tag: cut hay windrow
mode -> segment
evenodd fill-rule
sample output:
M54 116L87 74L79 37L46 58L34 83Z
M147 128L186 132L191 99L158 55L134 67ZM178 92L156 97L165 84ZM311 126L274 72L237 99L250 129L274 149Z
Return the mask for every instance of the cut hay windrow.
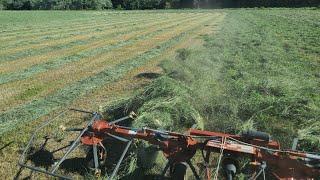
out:
M95 47L92 51L92 44L89 50L79 51L78 53L63 57L54 59L48 62L41 64L34 65L27 69L21 70L17 72L10 73L0 76L0 84L15 80L22 79L38 72L42 72L43 70L54 69L59 65L62 65L71 62L79 60L79 59L91 56L92 57L97 54L108 52L110 50L115 48L112 47L120 47L129 43L133 41L139 40L139 36L143 38L149 34L147 33L155 33L153 28L148 27L146 31L140 32L136 32L129 29L123 32L122 31L110 35L107 37L112 37L116 39L113 43L110 38L106 41L107 40L102 40L100 44L106 45L101 47ZM183 19L179 19L180 23L178 23L167 21L156 23L147 26L157 27L161 28L156 31L164 31L164 30L186 22L188 17L184 17ZM134 30L141 30L147 27L140 27ZM108 41L111 41L109 46ZM124 40L121 36L125 37ZM135 39L129 39L133 37ZM125 34L129 32L132 33Z
M24 39L20 41L14 41L17 42L11 45L6 45L2 52L0 52L0 56L1 62L6 56L4 55L10 55L11 58L15 58L19 57L15 54L23 54L19 51L24 51L24 53L29 55L37 48L46 49L51 48L55 49L56 46L60 47L67 43L72 43L78 40L82 40L80 41L102 38L101 36L107 33L109 29L118 29L122 27L127 27L128 25L135 26L138 24L136 23L144 22L146 23L152 21L159 21L164 18L148 18L141 20L142 19L137 20L123 21L116 23L107 24L103 27L93 27L87 31L80 31L75 34L61 34L55 35L53 32L52 36L39 37L39 39L33 38L31 42ZM28 46L25 44L28 43Z
M2 54L7 54L12 51L14 52L19 51L24 51L28 49L31 51L37 48L45 46L50 46L59 45L73 41L80 40L88 40L98 38L97 36L104 35L124 28L127 27L128 23L132 23L135 26L139 25L139 23L143 21L142 20L138 20L134 21L130 20L132 21L119 22L114 24L119 24L117 25L111 24L102 29L100 28L93 28L95 27L90 28L88 32L86 31L77 31L77 33L74 33L70 35L68 34L57 34L54 32L52 32L52 36L47 36L41 37L40 36L38 40L32 39L32 41L27 40L23 39L20 41L16 41L16 43L11 45L12 46L7 45L5 51L4 49ZM156 22L160 20L165 20L165 18L152 18L148 19L144 19L146 23L154 21ZM10 56L14 56L10 58L17 58L16 56L11 53ZM6 60L2 58L1 58L1 62ZM10 47L13 49L8 49ZM22 52L25 53L29 53L27 52Z
M122 20L122 17L118 17L118 21L117 20L117 18L105 20L103 19L99 19L99 21L93 20L95 21L90 21L88 24L88 21L81 23L78 25L65 27L61 27L55 28L54 26L47 28L49 29L44 29L40 28L39 30L41 31L37 32L31 31L28 33L23 31L18 33L11 36L9 36L7 35L2 38L0 38L3 41L11 41L17 38L23 39L28 38L34 38L40 36L50 35L50 33L63 34L67 33L67 32L71 33L78 30L82 30L91 29L88 27L103 27L105 24L102 22L108 22L115 23L126 19L125 16Z
M138 118L131 122L131 126L138 129L147 128L185 133L188 129L192 127L200 129L204 129L204 123L200 114L195 108L193 103L195 100L190 89L182 83L165 75L159 78L158 78L145 87L142 93L137 94L136 96L128 100L124 100L117 104L114 104L108 107L105 116L109 119L115 119L111 115L127 114L131 111L137 112ZM131 149L134 158L129 158L130 164L134 163L135 165L133 172L141 171L141 173L130 173L131 179L141 179L145 175L151 175L158 174L160 169L164 168L166 161L162 153L157 150L147 143L143 141L136 141L136 147Z
M141 29L142 27L139 28L139 24L143 21L140 20L132 22L132 26L128 27L128 22L121 26L116 26L116 28L113 26L108 27L102 30L102 29L97 32L96 31L86 32L81 32L80 35L75 35L70 37L69 35L59 35L57 39L54 40L50 39L42 39L37 42L32 42L32 44L26 45L22 45L22 47L12 49L3 51L0 56L0 63L8 61L19 60L26 56L33 56L38 55L49 52L55 50L64 49L69 48L76 45L88 44L97 41L101 41L101 39L106 39L109 37L113 37L118 34L126 32L131 32L136 29ZM155 24L156 23L161 22L162 18L157 19L146 19L142 22L146 23L143 25L148 25L150 22ZM25 44L30 42L23 40ZM81 35L84 33L86 35Z
M27 45L26 42L32 42L36 44L37 43L35 40L39 41L49 39L54 39L58 38L62 35L64 37L80 34L84 34L85 31L89 31L93 29L94 26L89 26L91 27L80 31L80 29L74 29L74 31L70 31L69 33L58 32L60 33L54 32L51 31L53 30L49 30L45 32L51 32L50 34L36 37L27 36L24 38L20 38L13 41L12 42L12 43L2 41L4 45L3 46L1 49L5 49L9 47L13 47L21 45ZM188 14L192 14L196 15L200 13L178 13L173 15L175 15L176 16L170 15L166 15L166 19L171 19L176 17L177 16L185 15ZM133 16L135 17L130 17L130 19L145 19L145 17L137 17ZM119 25L122 21L115 23L115 24L119 23ZM99 25L104 24L102 21ZM68 27L71 25L67 24L69 25L64 25ZM159 18L159 16L154 16L157 18ZM101 28L97 28L95 29L99 29ZM0 32L0 36L2 35ZM153 17L153 14L152 16L149 17ZM62 28L65 29L67 28ZM76 34L74 33L77 32ZM1 44L0 46L1 48Z
M24 31L30 32L28 31L32 32L34 28L35 32L38 32L46 31L51 28L55 29L59 29L65 27L65 23L69 24L70 25L80 25L84 23L92 22L92 20L96 20L98 18L108 18L108 16L104 16L108 14L109 13L104 13L103 16L95 16L95 18L89 17L83 17L79 16L75 17L67 17L67 19L62 19L60 18L49 21L41 22L41 24L37 23L39 22L34 22L26 24L22 23L11 25L12 24L3 25L3 28L1 32L6 36L11 34L14 35L17 33L26 32ZM20 15L24 13L19 14L19 13L14 15L15 17L19 17ZM42 12L47 14L48 14L48 12ZM50 11L49 14L52 13ZM64 13L58 12L62 14ZM65 13L68 14L70 13Z
M83 31L78 30L70 31L70 33L59 33L57 34L53 32L51 32L47 35L43 36L33 37L20 38L12 41L13 42L5 42L6 46L3 46L2 51L3 51L2 55L8 54L8 52L12 52L13 53L33 48L35 48L42 47L38 44L43 43L45 44L43 45L50 45L50 43L59 43L62 39L62 43L65 39L66 42L69 38L71 41L73 37L76 41L76 38L84 38L80 36L82 36L91 35L89 34L95 33L99 35L100 32L100 34L106 32L102 29L114 29L118 27L118 25L109 25L107 26L98 28L92 27L88 28L87 30ZM125 23L118 22L114 24L119 24L119 26L121 26L125 24Z
M161 34L152 38L152 36L147 38L148 45L143 41L140 42L141 45L134 44L129 47L124 48L112 51L112 53L107 56L100 56L102 57L92 59L90 58L87 60L83 59L79 63L70 65L52 72L46 73L42 76L40 74L38 80L33 78L34 82L20 83L13 83L16 85L24 87L22 88L16 87L12 89L14 90L27 88L33 91L35 87L39 87L41 92L37 96L33 95L32 98L35 99L39 96L42 97L51 92L57 89L61 88L66 84L80 79L84 77L93 75L103 69L106 65L111 66L116 63L119 63L136 54L146 51L145 49L152 47L157 45L149 43L160 42L164 40L168 37L174 36L176 32L171 31L165 36ZM183 28L178 31L180 33L190 28L188 24L184 24ZM12 102L23 103L14 98L10 101L12 105L16 104ZM6 106L2 106L8 108L8 101L6 101ZM95 66L93 66L89 63L88 65L88 60ZM42 84L38 82L45 82L45 84ZM77 67L82 67L79 69L75 68ZM35 86L31 85L33 84L38 84ZM164 36L164 39L159 37ZM152 42L152 39L157 40ZM124 50L129 52L124 53ZM71 73L76 74L71 76ZM114 59L117 58L117 61ZM94 70L90 69L94 68ZM141 50L138 49L141 48Z
M105 43L111 40L109 39L101 39L90 44L82 45L77 46L71 49L63 49L50 52L46 54L42 54L37 56L25 57L25 58L13 61L5 62L1 64L0 65L0 72L2 73L6 73L20 69L20 70L25 69L33 65L46 61L55 57L60 57L73 54L73 53L83 51L81 50L90 49L94 49L98 47L107 44ZM147 28L150 25L148 24L144 24L144 25L136 28L141 29ZM125 33L130 32L129 29L125 29ZM151 25L155 25L153 21ZM170 21L174 21L172 20L167 20ZM155 22L158 23L162 23L160 22ZM115 33L117 33L116 30ZM166 22L161 22L164 23ZM132 32L133 28L131 31ZM121 30L120 33L121 35Z
M0 34L0 37L4 37L6 38L10 36L16 37L18 35L22 33L25 35L23 36L28 35L39 34L43 32L48 32L49 30L55 33L61 33L61 29L68 30L72 30L70 29L77 30L85 26L92 26L106 22L109 22L113 20L117 21L117 22L125 20L129 18L141 18L150 17L159 17L159 13L147 13L149 14L143 13L121 14L114 12L110 13L103 13L99 15L96 15L95 18L81 19L77 19L73 21L75 22L69 21L61 21L61 20L57 22L59 24L51 23L47 26L34 26L33 23L30 27L26 28L25 27L25 26L19 28L13 29L10 25L9 29L11 30L2 30ZM181 13L171 13L167 14L165 13L161 13L162 18L163 17L172 17L176 15L181 15ZM72 28L66 28L66 27L65 23L66 24ZM193 14L191 13L182 13L185 14Z
M35 64L41 63L55 57L59 57L75 53L81 51L85 49L94 49L106 43L106 41L110 41L110 39L105 39L107 40L101 39L103 40L96 41L90 44L88 44L80 46L75 46L78 48L67 49L63 49L36 56L27 57L22 59L16 60L12 62L5 62L1 64L0 65L0 72L3 73L7 73L11 71L13 71L17 69L21 69L19 70L25 69ZM147 24L136 28L142 29L145 28L149 25ZM125 32L129 31L127 28Z
M156 22L162 19L168 19L161 16L157 17L152 16L148 18L141 18L136 20L132 19L127 21L117 21L116 23L112 23L104 24L103 27L99 27L91 26L88 30L84 31L84 30L79 31L79 30L76 31L77 33L72 32L71 34L65 33L55 33L57 32L51 30L52 34L49 35L51 36L39 36L38 38L34 38L31 40L26 39L22 39L19 41L13 41L16 42L12 44L6 43L5 48L2 52L1 55L7 54L19 51L36 48L39 47L46 45L50 45L59 44L59 41L64 40L64 42L70 41L73 40L87 38L89 34L89 36L94 36L102 34L108 29L117 28L125 26L128 27L129 24L136 25L137 23L144 22L152 21L152 20ZM24 45L31 45L29 46L22 46Z
M22 106L15 108L0 115L0 134L10 130L18 123L24 123L28 121L31 121L49 113L54 110L68 105L77 98L82 96L94 89L98 88L107 83L112 82L122 77L122 73L123 74L130 70L143 65L150 59L160 55L164 51L177 43L184 37L194 30L198 28L198 26L189 29L185 32L181 32L181 33L173 37L169 40L148 51L137 56L123 63L119 64L112 68L107 68L95 75L90 77L86 78L66 87L61 89L53 95L48 95L47 97L36 100ZM203 22L209 22L207 20Z
M140 66L127 72L122 78L114 82L106 84L99 88L92 91L88 94L86 96L90 96L90 99L85 99L85 96L79 99L72 103L72 106L77 107L81 109L99 109L102 107L111 107L111 105L117 105L121 102L128 102L128 98L123 98L126 100L123 100L115 102L111 102L109 98L115 97L119 96L119 97L140 87L151 81L151 79L145 78L138 78L137 76L141 74L146 72L161 73L162 69L160 68L159 63L163 60L174 58L177 50L180 49L185 48L190 46L190 42L194 42L200 40L199 35L203 35L203 33L208 33L203 31L203 28L199 28L191 33L181 41L174 46L164 51L161 56L158 56L148 60L148 63L142 66ZM217 24L222 20L224 16L218 16L211 24Z
M138 94L130 99L124 100L107 107L106 113L104 114L107 119L115 119L114 115L118 115L122 116L127 114L131 111L137 112L138 118L131 122L131 126L138 129L147 128L184 133L191 127L202 129L204 128L203 120L200 114L193 105L194 99L191 94L190 89L178 81L168 77L165 75L156 79L143 89L143 92ZM142 179L143 175L151 175L158 174L160 169L164 168L166 161L162 153L144 141L137 140L135 148L131 148L131 153L135 158L130 157L128 164L135 164L134 170L126 169L123 171L132 171L129 179ZM137 171L141 171L141 173L137 173Z
M201 41L199 36L209 32L204 32L204 28L200 28L195 30L180 42L163 52L161 56L158 56L148 60L148 63L142 66L140 66L127 72L122 78L114 82L106 84L99 88L92 91L85 96L90 96L90 99L85 99L85 97L82 97L78 100L72 103L72 106L78 107L81 109L99 109L102 107L112 107L109 105L117 105L121 102L127 102L128 98L123 98L126 100L123 100L115 102L111 102L109 98L120 96L123 97L123 94L126 94L142 86L151 81L151 79L137 77L146 72L160 73L162 73L162 69L160 68L159 63L163 60L174 58L176 53L176 50L188 47L190 46L190 42ZM222 20L224 16L218 16L211 24L216 24ZM203 27L208 27L207 25Z
M148 86L145 89L143 93L138 95L130 101L127 108L132 109L138 112L139 116L133 123L133 127L147 127L157 129L164 129L170 131L174 131L183 132L195 124L201 129L204 129L202 119L199 113L192 104L193 100L190 90L184 85L168 77L164 76L157 79Z
M64 31L68 32L73 29L74 30L78 29L77 28L81 29L87 26L93 26L97 25L97 22L116 22L116 18L114 19L106 19L108 20L101 19L97 19L94 21L90 20L88 24L88 21L79 21L75 24L69 24L68 22L62 22L60 23L64 25L56 25L52 24L51 26L43 27L35 27L29 28L24 30L23 28L18 31L14 32L1 33L0 40L9 42L14 39L18 37L22 38L23 37L33 36L34 37L38 35L39 36L45 35L49 33L47 32L59 33L59 34L64 32ZM66 28L66 25L63 23L67 23L71 26Z
M156 25L162 28L149 32L154 29L148 28L148 31L144 31L145 34L134 35L132 39L126 39L109 45L96 48L93 50L89 50L81 51L78 53L67 56L41 64L37 64L26 69L19 71L2 75L0 75L0 84L3 84L14 81L24 79L38 73L44 72L49 70L58 68L68 63L77 61L84 58L93 57L98 54L105 53L117 48L121 47L152 36L167 29L177 26L188 21L193 18L184 18L179 20L179 23L174 23L164 22ZM118 35L127 33L128 32L133 32L130 29L121 33L116 33L109 36L112 37L118 37L113 35L117 34ZM167 24L165 26L160 24L165 24L163 23ZM87 42L83 42L80 44L84 44ZM150 32L152 34L147 34Z
M99 23L89 24L86 23L80 27L75 28L71 26L70 27L70 28L61 28L57 31L53 31L51 30L45 31L42 33L35 33L33 34L35 35L22 33L24 35L20 36L13 36L13 38L9 39L2 39L1 41L7 44L11 44L8 42L12 42L16 43L18 39L29 40L33 40L37 38L46 37L50 37L50 35L59 34L72 35L76 32L79 32L90 31L93 29L97 29L102 28L109 24L109 23L106 24L102 22ZM119 24L122 24L122 20L117 20L116 22L110 23L115 25ZM169 19L171 18L166 18L159 16L155 16L155 19L160 18ZM138 19L142 19L142 17L139 18L139 16L137 17L132 17L130 18L131 20L136 18ZM125 19L124 19L125 21L127 20ZM69 27L69 25L67 26L68 27Z
M129 13L107 12L103 12L100 14L96 14L94 18L80 18L76 17L75 23L68 20L64 21L59 19L58 24L51 21L49 26L34 26L34 24L27 24L28 28L25 28L26 24L19 28L15 23L14 27L10 26L7 27L11 30L6 30L2 29L0 36L6 37L13 33L12 35L15 36L19 35L19 33L24 33L24 35L32 35L26 33L30 32L33 34L39 34L39 32L47 32L50 30L59 30L53 32L58 33L62 33L59 31L63 30L70 30L69 27L73 27L73 30L77 30L85 25L89 26L90 25L100 24L107 21L112 20L121 21L125 19L131 18L138 19L149 17L158 17L160 16L168 18L174 18L175 16L179 16L189 14L197 15L198 14L209 13L207 12L166 12L168 11L162 12L158 12L143 12L135 13L131 12ZM17 32L11 32L13 31L19 31Z
M99 48L99 45L106 44L106 42L111 41L110 43L115 43L113 42L109 39L107 40L109 41L101 40L101 42L97 42L97 43L93 48L92 46L94 45L89 45L91 46L87 48L91 48L90 50L94 48L95 46L95 48ZM56 60L55 59L51 59L50 63L49 61L48 64L52 64L51 60L52 61ZM161 22L160 25L163 24L167 23L165 22ZM4 76L11 76L10 74L6 75L4 73ZM116 36L117 37L113 37L117 40L117 38L120 38ZM139 27L139 29L143 29L143 27ZM124 34L127 35L124 33L120 33L122 34L118 34L120 35ZM86 52L84 51L80 52L82 51L79 52L83 54L83 52ZM92 51L94 52L97 50L95 49ZM131 30L128 30L125 32L129 31ZM131 34L132 36L135 34ZM92 55L92 54L93 53L89 54ZM31 58L30 56L29 60ZM150 26L152 26L151 24ZM128 35L130 35L129 33ZM89 50L88 52L90 52ZM26 71L28 71L27 69ZM16 66L15 67L16 69Z

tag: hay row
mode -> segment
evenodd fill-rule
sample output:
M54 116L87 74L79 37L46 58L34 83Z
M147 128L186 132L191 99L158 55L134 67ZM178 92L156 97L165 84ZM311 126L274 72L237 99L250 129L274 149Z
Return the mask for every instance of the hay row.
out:
M90 59L94 59L105 54L110 54L110 51L120 47L127 46L136 42L147 39L160 33L177 25L177 23L173 22L160 27L156 26L149 29L142 34L138 35L134 34L130 37L131 36L125 36L117 43L112 44L109 46L104 46L106 47L96 49L90 52L82 52L78 54L71 56L55 60L55 61L43 64L36 66L28 71L24 72L20 72L15 74L18 79L25 78L37 73L45 72L54 69L58 69L56 73L54 73L53 77L56 74L60 75L57 73L62 71L58 68L65 64L82 60L85 64L87 62L91 63ZM8 98L14 94L12 93L18 93L20 89L21 91L25 89L31 88L30 85L38 84L38 83L43 81L43 76L48 77L53 72L48 72L50 73L41 74L31 79L33 81L20 81L19 83L13 82L9 84L2 85L3 95L1 98L5 99L5 104L10 104ZM13 98L11 100L17 102L17 99ZM180 22L182 25L186 20ZM10 76L8 77L14 78L14 76ZM9 80L5 78L1 80ZM47 83L50 78L46 81ZM122 52L123 50L118 51ZM10 87L10 89L7 88Z
M87 99L82 98L73 103L73 106L77 107L81 107L83 109L99 109L99 107L107 107L111 105L109 100L109 96L117 96L117 95L131 90L141 86L147 82L149 82L152 80L141 78L143 79L135 77L141 73L149 72L156 73L161 73L162 69L158 66L160 61L164 60L168 58L174 58L175 52L179 49L188 47L191 45L190 42L194 42L199 40L198 37L200 35L206 34L208 30L204 31L205 28L201 28L194 32L189 36L184 39L176 45L169 48L160 56L150 59L149 59L148 63L143 66L140 66L126 73L121 80L108 84L107 84L100 88L91 92L91 93L87 95ZM215 21L214 24L215 24L219 21Z
M30 31L32 30L31 28L29 33L24 31L18 32L17 34L13 34L12 36L6 34L5 33L3 38L0 39L5 40L10 40L13 38L20 37L25 37L41 35L45 35L49 33L50 32L59 34L61 33L79 30L87 29L88 27L92 27L97 25L102 26L107 22L110 22L109 20L113 23L120 21L120 22L126 19L125 17L119 16L121 17L116 17L113 19L98 19L93 19L89 20L89 24L88 21L88 20L84 22L80 22L78 23L80 24L72 26L74 25L68 23L61 26L56 27L55 25L47 27L47 28L40 27L39 30L40 31Z
M211 32L211 26L210 30L204 31L208 26L205 28L200 28L194 31L187 36L173 47L167 49L166 51L162 52L161 56L156 57L148 60L148 63L142 66L140 66L132 70L127 72L120 80L110 83L106 84L99 88L94 90L85 96L78 99L73 103L72 102L72 107L78 107L81 109L99 109L102 107L108 107L113 104L117 104L122 101L117 100L114 102L109 98L118 97L122 97L119 99L123 99L124 94L129 93L145 84L153 80L142 78L138 78L136 77L138 74L147 72L160 73L162 72L161 68L158 66L160 61L164 60L168 58L174 58L175 52L179 49L188 47L191 45L190 42L194 42L199 40L199 35L202 35ZM223 16L219 16L210 24L216 24L222 20ZM84 97L90 97L90 99Z
M45 29L45 30L49 28L49 29L53 27L62 28L63 28L66 23L71 25L82 24L84 20L84 22L92 21L94 17L90 17L82 18L84 17L79 18L79 15L78 17L65 19L61 19L59 18L54 20L43 22L40 24L36 22L25 24L26 23L12 24L14 25L8 24L3 24L3 28L1 32L6 35L9 34L13 33L18 33L22 31L32 31L32 29L39 30ZM94 19L99 18L104 18L106 17L99 16L95 16L95 18ZM18 14L17 14L13 16L15 16L18 17L22 15ZM63 22L63 24L60 23Z
M77 46L77 48L67 49L62 49L50 52L49 53L36 56L27 57L11 62L5 62L1 64L0 65L0 73L7 73L11 71L15 71L17 69L21 69L19 70L25 69L31 66L36 64L45 62L49 59L51 59L55 57L59 57L73 54L74 53L79 52L86 49L94 49L100 46L105 44L105 41L109 41L109 39L101 39L101 40L93 42L94 43L83 45ZM144 25L136 28L142 29L146 28L150 25L149 24ZM126 29L125 32L121 32L124 33L129 32L131 33L133 29ZM155 25L153 21L151 25ZM113 38L113 35L109 35L112 36ZM117 31L114 32L117 33Z
M39 96L44 96L52 91L61 87L68 83L73 82L80 79L80 78L87 77L98 71L106 66L110 66L115 63L118 63L130 57L145 51L144 49L148 49L156 45L148 44L152 42L158 42L150 40L153 38L156 39L160 42L174 35L172 32L166 33L170 35L164 36L161 34L157 36L161 31L161 30L148 35L141 37L147 40L147 45L143 40L138 41L138 37L135 41L139 44L133 44L129 46L128 45L120 49L113 50L111 53L106 53L107 56L95 57L88 56L87 58L83 59L77 64L71 64L62 68L60 68L54 71L50 71L47 73L38 74L37 78L33 78L29 81L17 83L10 83L14 86L9 89L6 88L4 93L9 91L11 96L18 91L22 92L23 89L31 90L35 89L40 88L39 91L43 91L43 93L39 93ZM17 100L16 97L9 98L9 100L7 96L5 103L4 107L8 108L11 107L17 103L23 103ZM186 25L182 27L186 27L189 24L184 24ZM184 28L183 28L179 31L184 31ZM170 30L170 26L166 28ZM46 82L44 84L38 82ZM46 91L46 89L50 89L50 91ZM162 35L164 38L160 39ZM32 97L36 99L36 96ZM94 70L90 69L94 68ZM157 35L154 37L152 36ZM183 24L183 22L180 23Z
M29 77L34 74L57 68L67 63L76 61L82 58L87 58L85 57L93 56L92 57L103 52L108 52L113 49L117 48L130 43L134 40L140 39L139 38L139 36L144 36L144 34L139 34L141 35L135 35L127 36L127 37L126 41L122 40L118 42L114 42L111 44L106 44L107 46L98 47L93 50L89 49L90 50L81 51L78 53L67 56L54 60L44 63L35 65L23 70L5 74L1 76L0 77L0 84L3 84L17 80L25 79L25 78ZM162 22L161 23L156 25L161 27L162 28L156 31L162 31L166 29L174 27L178 23L174 23ZM180 24L187 22L190 18L179 19ZM152 29L148 28L148 31L144 31L146 34L150 32L155 28ZM128 30L124 32L123 33L128 32L132 32L132 30ZM134 37L134 39L129 39L129 37ZM114 38L113 34L109 36ZM162 24L166 24L165 26L161 26ZM121 39L121 37L118 38Z
M141 19L138 20L122 21L118 23L108 24L103 27L99 28L94 27L94 26L88 31L79 31L77 34L70 36L70 34L62 34L54 35L58 38L54 38L51 36L44 38L39 38L36 42L34 37L31 41L26 41L22 38L22 42L18 42L9 46L5 46L6 49L0 53L0 58L4 58L1 56L10 54L12 56L16 56L11 54L21 51L32 50L36 48L38 48L46 46L45 48L49 48L48 46L52 46L59 45L65 44L69 42L72 42L76 40L86 40L95 38L96 40L98 35L103 35L107 32L106 30L114 29L116 26L116 29L121 28L125 26L128 26L128 24L135 26L135 24L143 21L144 22L157 21L162 19L164 18L156 18L158 19L150 18L146 18L145 20L141 20ZM25 43L29 43L29 46L25 46L24 42Z
M121 63L112 68L111 69L107 68L102 71L94 76L88 77L60 90L56 93L48 96L44 98L36 100L30 103L11 110L7 112L0 115L0 135L7 131L13 128L15 124L30 121L38 118L60 107L66 106L71 103L75 99L80 97L94 89L99 87L109 82L112 82L122 77L122 74L135 68L144 65L150 59L157 56L161 55L162 52L169 48L173 46L177 43L190 32L191 32L199 27L198 26L187 29L188 30L177 35L173 37L169 40L146 52L125 62L126 63ZM208 22L207 18L206 21L203 21L197 25L199 25L204 22Z
M63 38L67 38L71 36L76 36L85 35L91 32L93 31L91 30L101 31L101 29L108 28L106 29L114 28L113 26L117 27L123 25L135 24L137 22L144 21L142 20L144 19L135 17L130 19L130 21L118 21L115 23L105 24L104 23L102 27L100 23L98 26L100 27L94 26L89 26L91 27L85 30L79 30L73 31L69 33L57 33L50 31L52 33L46 36L38 36L40 37L30 39L30 38L13 41L13 43L6 43L6 45L3 49L13 48L18 47L22 45L27 45L24 43L28 43L37 44L44 41L49 41L58 40ZM156 21L158 19L165 19L167 18L159 17L153 17L149 18L145 18L145 20L152 20L152 19ZM68 26L70 25L65 25Z
M128 25L124 23L124 26L110 27L107 28L102 31L100 31L84 32L85 36L83 33L72 36L59 36L55 39L42 39L38 42L32 42L24 41L24 43L28 43L9 50L3 51L2 56L0 56L1 60L0 62L4 62L9 61L18 60L26 56L32 56L39 55L43 53L48 53L48 52L56 49L58 50L63 48L67 48L73 45L79 45L94 42L101 41L101 39L105 39L111 36L112 37L120 33L126 32L130 32L126 26ZM134 21L132 26L130 27L131 32L135 27L139 29L140 21ZM145 25L149 24L149 21L153 23L155 19L146 19ZM156 19L160 22L161 19ZM12 53L17 52L16 55ZM6 55L3 54L10 54Z
M1 33L0 39L4 41L10 41L17 38L26 37L36 35L45 35L50 31L54 33L62 33L65 31L76 30L77 28L80 29L84 28L88 26L94 26L98 24L99 23L108 22L117 22L116 18L112 19L93 19L95 20L90 19L85 21L77 21L79 22L75 24L71 24L68 22L63 22L58 25L53 24L49 26L45 27L30 27L25 29L25 28L18 29L18 31L14 32Z
M72 21L64 21L61 24L61 20L57 22L57 24L51 21L50 25L46 26L40 25L41 26L37 26L34 24L28 24L27 28L26 29L24 24L21 28L20 26L14 25L14 27L10 26L9 25L8 30L2 29L0 36L5 36L11 36L9 35L15 36L19 34L20 33L24 33L31 32L32 34L36 34L40 32L44 32L50 30L60 30L63 28L65 29L67 23L67 26L73 26L75 31L78 27L82 27L84 24L89 25L87 26L97 24L111 20L114 20L119 21L119 19L136 18L142 18L155 16L158 17L160 13L152 13L147 16L143 13L137 14L121 14L119 17L119 14L114 12L113 13L109 13L101 14L104 16L98 15L93 17L95 18L89 17L91 18L81 19L77 18L76 20ZM181 15L181 13L171 13L169 14L161 14L162 17L174 16L175 15ZM186 14L191 14L189 13L183 13Z
M20 71L15 73L21 73L25 71L28 71L29 67L33 68L34 67L38 64L45 63L52 63L54 60L65 57L69 57L78 53L82 53L82 54L90 52L95 51L100 48L109 44L112 44L122 40L121 38L125 36L129 36L133 37L146 32L140 31L146 29L150 29L150 27L155 27L163 25L173 21L174 20L168 20L166 21L154 22L138 27L132 27L132 29L128 29L128 28L123 31L117 31L108 35L104 38L101 39L97 41L95 41L90 44L79 45L70 50L71 49L65 49L53 51L48 54L45 54L41 56L33 57L28 57L24 59L18 60L20 61L9 63L11 62L7 62L7 64L1 64L0 67L7 68L4 72L8 72L1 77L10 77L12 73L11 74L8 68L10 68L10 66L14 73L15 68L16 69ZM39 61L41 62L35 63L28 63L27 60L33 61ZM182 20L188 18L186 17L179 19ZM30 66L22 66L26 64ZM33 64L33 66L32 66L29 64ZM44 62L41 61L42 59Z
M86 97L77 98L76 103L71 107L79 107L85 109L98 110L100 105L104 105L108 102L113 104L121 98L126 98L130 93L135 86L139 86L141 82L141 79L133 79L128 77L136 74L132 72L134 74L128 75L129 74L123 75L128 78L125 82L117 82L104 85L105 88L98 88L86 95ZM44 116L35 121L15 127L15 132L19 132L19 135L15 134L14 138L6 138L4 141L0 139L0 142L4 142L12 140L17 142L3 153L5 154L10 151L10 156L6 156L0 160L0 174L4 174L5 176L10 178L15 175L16 171L12 171L8 172L1 171L5 167L11 169L16 169L16 163L5 163L8 162L17 162L17 158L19 153L17 150L18 149L17 144L22 144L26 142L33 127L37 125L44 120ZM161 56L156 57L157 60L163 59L164 56L168 55L168 51L174 51L175 48L180 47L175 45L173 48L168 48L166 51L162 52ZM14 137L9 135L13 132L9 132L11 133L5 134L6 137ZM139 70L143 71L141 68L146 66L139 66ZM74 119L73 118L74 122L78 122L79 119ZM150 59L147 64L150 65ZM194 31L190 32L190 33L194 34ZM189 38L191 36L184 36ZM182 40L185 42L185 39Z
M105 24L101 22L101 23L86 24L79 27L73 28L75 27L65 28L61 28L57 31L53 31L49 30L50 31L45 31L42 33L26 34L25 35L24 32L22 36L13 36L12 38L6 39L7 38L2 39L2 41L8 44L10 41L14 42L18 39L32 39L43 36L47 36L53 34L68 34L68 32L71 36L75 31L79 31L90 30L94 27L97 28L101 28L105 27ZM113 24L121 24L121 20L120 22L117 21ZM134 19L137 18L139 17L134 17ZM69 25L65 25L68 27L69 27Z

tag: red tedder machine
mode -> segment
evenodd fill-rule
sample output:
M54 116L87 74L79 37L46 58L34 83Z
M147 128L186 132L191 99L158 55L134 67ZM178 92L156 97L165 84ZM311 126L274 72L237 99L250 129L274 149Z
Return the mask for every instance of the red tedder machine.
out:
M31 165L27 162L33 154L30 154L35 135L33 135L27 146L21 156L19 165L24 168L30 169L34 172L44 173L51 176L64 179L73 179L69 177L57 174L57 171L61 165L74 150L80 145L88 146L92 147L91 151L92 165L96 175L100 174L101 160L107 156L105 149L108 144L103 143L106 138L111 138L122 141L127 143L112 173L108 176L108 179L114 179L119 169L121 163L126 155L133 140L138 139L146 141L150 144L157 146L163 153L167 159L167 163L160 176L164 178L170 168L170 176L174 179L184 179L184 173L176 173L181 166L190 168L196 179L221 179L222 172L218 177L219 170L223 170L224 178L230 180L235 179L236 174L239 169L238 157L247 157L250 161L253 170L250 179L266 179L266 172L268 172L268 177L275 179L316 179L320 177L320 155L298 151L294 148L287 150L280 149L280 145L277 141L271 140L270 136L264 132L246 131L240 135L236 135L192 129L183 134L174 132L162 131L143 127L139 129L118 125L119 122L129 119L134 119L135 114L133 112L128 116L110 122L102 119L99 113L73 109L71 110L90 114L92 117L85 127L81 128L64 128L65 131L79 131L79 133L73 142L69 145L61 158L53 162L50 168L44 168ZM205 175L200 177L199 173L191 162L197 151L201 151L203 162L205 169ZM211 175L212 161L210 158L212 153L216 153L215 160L215 173ZM39 132L44 127L56 119L54 117L37 129L35 133Z

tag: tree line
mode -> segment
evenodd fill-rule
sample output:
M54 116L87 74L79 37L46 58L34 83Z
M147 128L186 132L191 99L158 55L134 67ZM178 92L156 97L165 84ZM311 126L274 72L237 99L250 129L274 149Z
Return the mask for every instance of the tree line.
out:
M313 6L320 7L320 0L0 0L0 9L13 10L83 10L90 9L94 10L109 9L124 9L128 10L143 9L168 9L172 8L176 9L185 8L228 8L251 7L315 7Z

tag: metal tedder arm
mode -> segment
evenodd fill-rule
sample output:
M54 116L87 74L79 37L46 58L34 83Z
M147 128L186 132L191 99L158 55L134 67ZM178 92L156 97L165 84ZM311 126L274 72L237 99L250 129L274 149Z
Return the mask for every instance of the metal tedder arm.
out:
M121 121L135 118L134 112L123 118L110 122L103 120L98 113L79 110L75 110L84 113L92 114L92 118L83 129L72 129L80 132L61 159L55 162L50 172L37 167L26 165L27 153L32 145L34 134L31 138L19 161L20 166L39 172L65 179L72 179L69 177L58 175L55 172L71 152L80 145L90 146L92 149L95 173L100 175L99 158L105 154L103 141L107 138L112 138L127 143L114 170L112 172L108 179L113 179L116 175L122 162L134 139L138 139L146 141L151 144L155 145L162 151L168 162L161 174L164 176L169 168L174 169L177 165L186 164L190 167L196 179L201 179L195 167L192 165L191 160L199 149L202 152L203 160L206 165L206 179L218 179L218 175L220 167L224 170L227 179L232 180L237 172L238 166L237 158L242 157L249 157L254 170L251 179L256 179L259 175L264 175L267 169L277 179L312 179L320 176L320 170L318 165L320 164L320 156L316 154L297 151L295 150L284 150L280 149L280 144L276 141L272 140L268 134L261 132L248 131L238 135L229 134L191 129L185 134L173 132L144 128L139 129L117 125ZM210 156L211 153L220 153L217 162L217 166L213 177L211 177ZM36 130L35 133L40 129L53 121L52 119Z

